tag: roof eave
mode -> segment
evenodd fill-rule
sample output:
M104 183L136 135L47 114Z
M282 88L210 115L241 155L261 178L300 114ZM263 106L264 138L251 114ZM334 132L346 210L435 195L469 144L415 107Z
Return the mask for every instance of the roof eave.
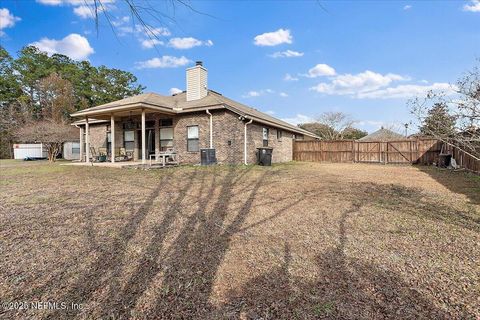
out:
M266 120L250 115L239 110L227 104L223 104L225 108L242 116L253 121L269 125L274 127L278 127L283 129L289 131L306 135L317 139L321 139L320 138L314 134L304 130L297 128L287 126L279 124Z
M134 103L125 104L123 105L111 106L100 109L92 110L87 109L83 110L70 114L71 117L91 116L100 115L104 115L122 111L127 111L130 109L144 108L157 111L174 114L177 112L171 108L157 105L145 102L136 102Z

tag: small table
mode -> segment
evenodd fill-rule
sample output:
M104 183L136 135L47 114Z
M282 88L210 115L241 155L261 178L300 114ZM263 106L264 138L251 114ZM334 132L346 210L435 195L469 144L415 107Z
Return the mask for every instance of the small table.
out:
M152 158L154 158L156 162L157 161L158 161L160 157L162 161L162 167L165 167L166 162L167 158L171 157L176 155L176 153L172 152L167 153L163 152L165 153L160 153L156 155L150 155L150 167L152 164Z

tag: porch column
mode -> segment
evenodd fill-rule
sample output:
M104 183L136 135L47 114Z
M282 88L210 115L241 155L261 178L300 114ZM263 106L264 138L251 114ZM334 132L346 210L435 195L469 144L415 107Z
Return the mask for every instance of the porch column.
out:
M110 131L111 137L111 162L114 163L115 161L115 125L114 116L112 112L111 117Z
M80 140L79 138L80 144L80 157L79 159L82 163L84 160L85 153L84 146L84 130L83 126L81 126L79 127L80 131Z
M142 164L145 164L146 162L146 141L145 137L146 133L145 126L145 111L142 107L141 122L141 129L142 153Z
M89 132L89 128L88 115L85 119L86 123L85 124L85 138L86 142L85 146L86 152L86 163L90 163L90 147Z
M159 119L160 118L156 117L155 122L155 139L154 137L155 143L155 155L156 157L159 155L160 151L160 143L159 138L160 140L159 127Z

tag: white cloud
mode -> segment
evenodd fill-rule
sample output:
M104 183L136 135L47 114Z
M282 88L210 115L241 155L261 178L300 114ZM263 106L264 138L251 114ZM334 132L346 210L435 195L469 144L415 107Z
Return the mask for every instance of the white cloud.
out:
M314 122L315 120L311 117L306 115L300 114L298 114L293 117L288 118L284 118L280 119L282 120L289 123L293 125L297 125L300 124Z
M129 22L130 21L130 17L129 16L125 16L123 17L122 17L116 20L112 21L112 25L116 27L117 27Z
M428 91L442 91L448 94L455 94L457 88L447 83L434 83L431 85L399 85L395 87L391 87L383 89L370 91L366 92L362 92L358 93L357 97L361 99L398 99L411 98L417 96L425 95Z
M54 6L56 5L60 5L65 2L62 0L36 0L36 2L42 4L46 5L50 5Z
M192 62L184 56L179 57L169 56L163 56L159 58L157 57L156 57L149 60L145 61L136 62L136 63L138 69L151 68L174 68L187 65L188 64Z
M272 110L269 110L264 112L269 115L273 115L277 113L276 112Z
M84 6L75 7L73 11L74 11L74 14L84 19L93 18L91 19L95 18L95 13L94 9L90 8L89 6L83 5Z
M171 33L168 28L162 27L156 27L158 28L150 27L144 27L140 25L137 24L135 27L137 32L144 32L147 36L154 37L165 36L169 36L172 34Z
M173 89L172 87L169 91L170 95L179 94L177 93L182 93L183 91L181 89L173 87Z
M186 37L184 38L173 38L169 40L168 45L168 46L172 47L176 49L189 49L198 46L213 46L213 41L209 40L204 41L196 39L192 37Z
M93 0L36 0L39 4L54 6L69 5L73 7L73 13L79 17L83 19L92 19L96 17L95 10L99 14L100 12L112 10L115 6L114 5L115 0L102 0L100 5ZM96 3L99 6L95 6Z
M131 34L135 36L140 42L151 40L155 39L159 41L157 37L163 36L167 36L171 35L170 29L163 27L157 27L159 28L151 27L145 27L139 24L133 25L126 25L130 21L129 17L126 16L111 23L117 28L119 36L123 36Z
M282 97L288 97L289 95L288 94L284 92L280 92L279 95Z
M480 0L474 0L470 1L470 4L466 4L463 6L463 10L465 11L472 12L480 12Z
M264 33L256 36L254 39L254 44L258 46L274 46L285 43L290 44L292 43L292 36L290 30L286 29L278 29L277 31Z
M300 79L297 77L295 77L291 75L288 73L286 74L285 75L283 79L285 81L297 81Z
M284 58L297 57L301 57L305 54L303 52L299 52L291 50L288 50L284 51L280 51L269 55L270 57L275 58Z
M29 45L35 46L42 51L52 54L57 53L66 55L73 59L78 60L82 60L87 58L90 54L94 53L94 49L90 45L86 37L74 33L67 36L60 40L51 39L47 38L43 38L39 41L34 42Z
M18 17L16 17L12 14L11 14L9 10L5 8L1 8L0 11L0 36L4 36L4 32L3 29L8 28L10 28L14 26L16 22L22 20Z
M261 95L261 92L257 91L250 91L246 94L242 96L246 98L249 97L257 97Z
M80 6L85 5L93 5L95 4L95 0L36 0L36 2L45 5L57 6L64 5ZM116 0L101 0L102 4L105 5L113 4Z
M403 10L409 10L413 7L410 5L405 5L403 8Z
M264 89L260 90L254 90L250 91L243 95L242 96L242 97L247 98L257 97L262 96L266 94L270 94L275 92L274 90L270 89Z
M367 71L354 75L350 74L337 75L330 83L321 83L314 87L310 88L312 90L331 95L354 95L375 90L388 86L391 82L396 81L408 80L410 79L396 74L389 73L384 75L367 70Z
M143 48L152 48L157 45L163 45L164 43L164 42L154 38L152 39L147 39L142 41L141 44Z
M336 73L335 69L326 64L317 64L315 67L311 68L305 76L312 78L314 78L322 76L334 76Z

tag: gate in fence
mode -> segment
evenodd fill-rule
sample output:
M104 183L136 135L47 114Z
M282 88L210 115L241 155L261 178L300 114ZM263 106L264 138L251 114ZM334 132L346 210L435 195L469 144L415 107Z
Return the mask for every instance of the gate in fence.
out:
M329 162L344 162L409 164L413 163L426 164L438 163L439 157L443 143L435 139L407 139L403 140L383 142L359 141L350 140L330 141L315 140L305 141L295 141L293 148L293 160L300 161ZM449 150L459 165L469 170L476 172L480 172L480 162L474 158L455 148L450 147L451 150Z
M382 163L395 163L399 164L418 163L429 164L438 161L438 155L441 149L441 143L434 139L419 139L413 140L408 139L404 140L380 142L346 140L338 141L295 141L293 151L293 159L299 161L315 161L338 162Z

